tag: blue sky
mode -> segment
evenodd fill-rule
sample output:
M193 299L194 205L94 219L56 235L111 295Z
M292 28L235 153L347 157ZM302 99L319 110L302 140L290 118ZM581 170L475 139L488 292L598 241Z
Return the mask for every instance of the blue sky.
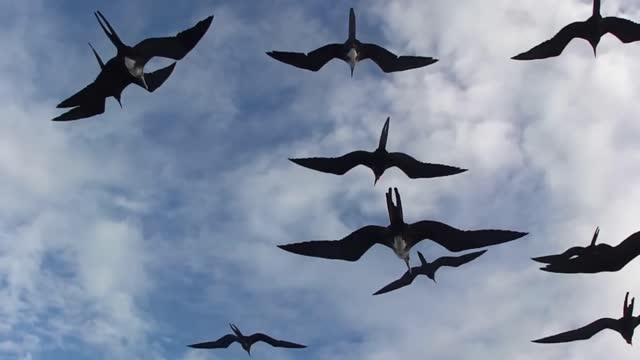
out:
M640 229L636 214L640 211L640 153L636 70L640 54L638 44L623 45L610 35L603 37L595 60L586 41L572 41L560 58L521 63L508 58L550 37L566 23L588 18L592 5L585 1L524 0L394 1L222 1L50 2L32 0L0 4L0 106L4 128L0 135L0 229L0 359L247 359L246 353L236 344L225 350L191 350L186 344L212 340L229 332L229 321L247 333L262 332L310 346L304 350L285 350L258 344L251 350L253 359L390 359L413 358L456 359L630 359L638 353L613 332L599 334L587 342L556 345L532 344L530 340L580 326L602 316L619 317L625 291L640 297L635 261L616 274L566 275L543 273L530 258L589 243L596 225L601 227L600 240L614 245ZM387 248L373 248L356 263L300 257L280 250L275 245L314 239L337 239L364 225L388 223L383 193L392 186L400 188L406 221L437 220L465 229L498 228L531 232L519 241L494 247L471 264L437 273L438 284L419 277L412 286L375 298L370 294L404 273L404 265ZM213 14L213 25L197 47L177 65L170 79L152 95L132 86L123 93L123 110L110 98L104 115L65 124L48 121L62 112L54 106L96 78L99 69L86 42L91 42L105 61L116 53L92 15L100 9L126 43L133 44L146 37L174 34ZM346 38L348 9L355 7L359 38L402 54L432 56L441 60L427 68L385 75L370 61L359 63L351 80L347 64L333 60L316 74L280 64L263 53L271 50L308 51ZM391 117L388 147L425 161L469 168L469 172L445 178L410 180L397 169L388 170L374 188L371 171L360 166L341 177L312 171L288 162L287 157L335 156L357 149L374 150L386 116ZM640 7L631 0L604 0L602 13L640 20ZM429 261L449 253L442 248L428 241L417 246ZM153 60L146 69L164 67L169 61Z

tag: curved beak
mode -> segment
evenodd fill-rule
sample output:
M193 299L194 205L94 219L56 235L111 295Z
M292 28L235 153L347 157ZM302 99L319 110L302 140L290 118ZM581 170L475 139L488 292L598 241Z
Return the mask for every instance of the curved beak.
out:
M412 270L409 263L409 259L407 258L405 259L404 260L404 261L408 269L408 272L411 273L412 271Z
M349 63L350 68L350 72L351 78L353 77L354 67L355 69L355 64L351 63Z
M116 98L116 99L119 104L121 108L123 107L121 101L121 99L120 98Z
M146 90L149 90L148 86L145 80L144 76L143 74L140 78L141 81L143 85Z

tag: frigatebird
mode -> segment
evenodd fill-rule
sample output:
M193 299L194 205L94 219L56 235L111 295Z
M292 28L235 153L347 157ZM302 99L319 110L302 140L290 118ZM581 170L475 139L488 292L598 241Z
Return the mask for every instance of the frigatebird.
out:
M458 267L471 261L484 254L487 250L484 250L475 252L456 257L440 257L432 263L427 262L421 252L417 251L421 264L420 266L412 267L410 271L408 271L399 279L390 283L373 294L374 295L382 294L410 285L418 275L425 275L435 282L435 274L438 269L443 266L454 267Z
M429 239L454 252L480 248L512 241L528 234L524 232L501 230L481 230L463 231L440 222L426 220L410 224L404 223L401 200L398 189L394 188L397 205L393 203L391 188L389 188L386 197L390 225L385 227L374 225L365 226L353 232L340 240L324 240L303 242L283 245L277 245L282 249L296 254L329 259L336 259L350 261L356 261L375 244L380 244L391 248L397 256L403 260L410 272L409 253L411 248L424 239Z
M628 43L640 40L640 24L634 22L623 18L615 17L602 17L600 10L600 0L594 0L592 14L586 21L575 22L571 23L563 28L552 38L540 44L525 52L511 58L517 60L527 60L542 59L552 57L559 56L571 40L575 38L580 38L588 41L592 48L595 58L597 46L602 36L607 33L611 33L623 43Z
M55 121L67 121L90 117L104 112L105 98L111 96L115 97L121 106L121 93L129 84L134 83L152 92L156 89L166 80L173 70L175 63L151 73L144 73L144 66L150 59L156 56L179 60L192 50L207 31L213 19L213 15L199 22L194 26L172 37L154 38L145 39L132 48L124 44L103 15L99 11L94 14L106 35L117 48L117 55L104 64L99 60L102 70L94 82L58 105L58 108L78 107L53 119ZM98 59L97 53L93 50Z
M234 334L229 334L222 337L215 341L199 343L186 346L193 348L205 349L220 348L226 348L234 342L238 342L246 352L250 355L250 350L253 344L260 341L264 342L274 347L291 348L306 348L306 345L303 345L291 342L275 339L267 335L260 333L256 333L252 335L248 336L243 335L237 327L233 324L229 324Z
M383 72L387 73L407 70L426 66L439 61L431 57L411 56L398 56L377 44L363 43L356 39L356 23L354 10L351 7L349 15L349 22L348 39L342 44L334 43L323 46L306 54L297 52L270 51L266 54L281 62L300 68L312 71L317 71L333 58L342 60L349 64L352 78L356 63L365 59L370 59L378 65Z
M570 248L561 254L531 258L535 261L548 264L540 270L557 273L588 273L611 272L619 271L621 269L640 254L640 231L632 234L615 247L605 243L595 244L599 233L599 226L595 231L590 245L585 247L578 246Z
M117 100L122 108L121 94L126 87L131 84L135 84L145 89L150 92L152 92L162 85L171 74L176 64L175 62L168 66L150 73L145 74L146 82L144 83L139 79L126 75L122 72L123 66L119 60L115 57L111 59L105 64L91 44L89 44L102 70L93 82L80 91L57 105L57 108L74 108L53 119L53 121L68 121L80 119L102 114L105 109L106 98L112 96Z
M623 315L620 319L602 318L597 320L583 327L555 335L531 341L537 343L558 343L569 342L588 339L597 333L605 329L610 329L618 332L624 338L627 343L631 345L635 328L640 324L640 316L633 316L634 297L628 305L628 300L629 292L626 292L623 308Z
M410 178L427 178L447 176L461 173L467 171L467 169L437 164L423 163L406 154L398 152L387 152L386 147L390 117L387 117L380 136L378 148L372 152L360 150L354 151L339 157L335 158L313 157L315 158L290 158L289 160L299 165L322 172L342 175L353 168L359 165L363 165L369 167L373 172L375 177L374 186L386 169L393 167L397 167L402 171Z

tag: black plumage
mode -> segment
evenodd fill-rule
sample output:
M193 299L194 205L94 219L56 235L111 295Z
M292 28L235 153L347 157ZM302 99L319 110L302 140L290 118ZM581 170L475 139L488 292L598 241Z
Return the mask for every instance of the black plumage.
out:
M275 339L262 333L257 333L247 336L243 335L237 327L233 324L229 324L234 334L229 334L222 337L215 341L199 343L190 345L187 347L203 349L226 348L234 342L238 342L246 352L250 355L251 346L258 342L264 342L274 347L291 348L306 348L306 345L303 345L291 342Z
M626 43L634 42L640 40L640 25L632 21L617 17L602 17L600 11L600 0L594 0L593 7L592 16L585 21L575 22L571 23L563 28L552 38L540 44L525 52L511 58L517 60L527 60L542 59L552 57L559 56L571 40L575 38L580 38L588 41L592 48L595 57L597 46L604 34L610 33L617 37L621 42Z
M315 170L327 173L342 175L358 165L363 165L369 167L373 172L375 178L374 185L388 168L397 167L409 177L413 179L420 178L430 178L454 175L467 171L466 169L445 165L437 164L423 163L408 155L400 152L388 152L386 148L389 126L390 116L386 120L381 133L378 147L373 152L361 150L354 151L336 158L317 157L309 158L290 158L289 160L299 165Z
M326 45L308 53L274 51L266 52L270 57L287 64L300 68L312 71L317 71L332 59L339 59L348 63L351 69L351 76L353 76L353 71L357 62L366 59L370 59L375 62L382 71L386 73L401 71L423 67L437 62L438 60L430 57L412 56L398 56L378 45L366 43L363 43L356 39L356 30L355 13L351 7L349 17L349 26L348 39L342 44L335 43Z
M391 248L398 257L404 260L409 270L409 253L411 248L424 239L429 239L454 252L480 248L512 241L528 234L524 232L501 230L476 230L466 231L455 228L441 222L425 220L410 224L404 222L400 196L397 188L394 189L396 197L397 205L393 204L391 188L389 188L386 197L390 222L389 226L368 225L357 230L339 240L324 240L303 242L283 245L277 245L282 249L296 254L329 259L336 259L350 261L356 261L375 244L380 244Z
M441 267L458 267L471 261L484 254L487 250L483 250L455 257L440 257L431 263L427 262L421 252L417 251L421 264L420 266L412 267L411 270L406 271L401 278L390 283L373 294L374 295L382 294L410 285L418 275L424 275L426 276L435 282L435 272Z
M580 328L532 341L535 343L562 343L589 339L596 334L603 330L608 329L616 331L624 338L627 343L631 345L635 328L640 324L640 316L633 316L634 297L628 305L628 300L629 292L626 292L623 308L623 315L620 319L605 318L601 318L587 325Z

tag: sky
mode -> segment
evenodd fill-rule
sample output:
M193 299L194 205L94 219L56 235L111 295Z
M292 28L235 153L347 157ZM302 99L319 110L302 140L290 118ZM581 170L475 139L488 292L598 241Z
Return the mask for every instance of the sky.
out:
M573 40L560 57L524 63L509 58L553 36L563 25L590 17L590 1L502 0L292 1L61 1L27 0L0 3L0 112L2 125L0 144L0 359L248 359L238 343L221 350L190 350L186 344L214 340L230 332L228 324L233 322L245 333L261 332L309 346L303 350L277 349L258 343L252 349L253 359L514 359L637 359L638 349L608 330L587 341L562 344L536 344L529 341L575 328L601 317L621 317L625 291L640 297L639 260L614 273L568 275L543 272L530 258L589 244L596 226L600 227L599 241L615 245L640 229L640 131L637 70L640 46L604 35L596 59L586 41ZM404 274L405 266L388 248L374 247L357 262L317 259L284 252L275 245L317 239L338 239L365 225L388 225L384 194L389 187L399 187L406 221L437 220L462 229L505 229L530 232L525 238L493 247L468 265L438 270L437 284L422 276L410 286L378 297L370 294ZM49 120L63 112L54 106L95 79L99 70L87 41L107 60L116 53L92 15L100 9L126 43L133 44L147 37L172 35L211 15L216 15L206 36L176 67L170 78L153 95L131 85L122 96L123 109L110 97L104 115L61 124ZM282 64L264 54L271 50L307 52L328 43L346 40L349 7L355 7L360 41L379 44L398 54L432 56L440 61L422 69L384 75L370 60L358 64L351 79L347 64L334 60L315 73ZM374 187L371 170L359 166L342 177L313 171L288 162L288 157L337 156L357 149L374 150L386 116L391 116L388 148L430 162L470 169L451 177L410 180L397 169L389 169ZM640 20L640 5L630 0L604 0L602 14ZM426 240L415 247L431 261L451 253ZM171 63L156 58L145 67L149 71Z

